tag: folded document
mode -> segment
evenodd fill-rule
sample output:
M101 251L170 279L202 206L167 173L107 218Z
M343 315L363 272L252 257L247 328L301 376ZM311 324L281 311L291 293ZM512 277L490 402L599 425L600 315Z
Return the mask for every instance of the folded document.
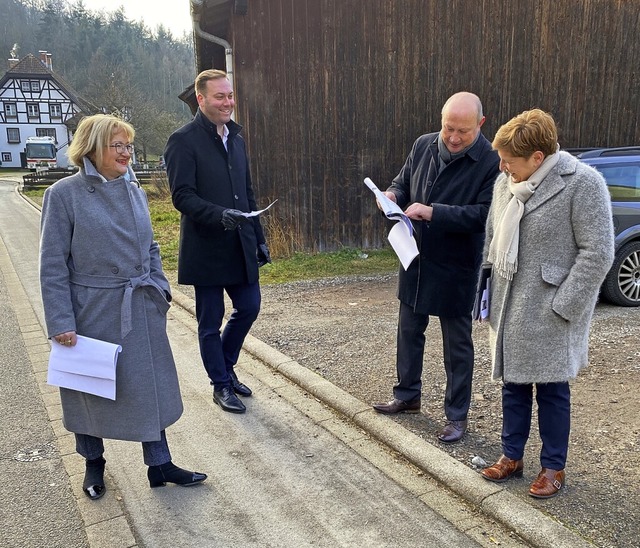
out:
M61 345L53 340L49 359L47 383L52 385L79 391L114 400L116 399L116 369L118 354L123 350L121 346L111 343L78 335L76 345L72 347Z
M387 218L391 220L398 221L391 229L388 235L388 239L392 247L396 253L404 269L407 270L412 262L419 253L415 239L413 235L414 230L411 221L398 205L387 197L384 193L380 191L370 178L366 177L364 181L366 185L374 194L381 209Z

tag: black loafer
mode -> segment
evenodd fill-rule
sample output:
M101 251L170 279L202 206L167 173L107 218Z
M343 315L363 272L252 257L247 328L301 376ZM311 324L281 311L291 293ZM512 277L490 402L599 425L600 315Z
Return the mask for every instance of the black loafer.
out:
M252 390L243 383L239 381L235 371L231 370L229 373L231 380L231 385L235 393L239 395L244 397L248 397L252 395Z
M240 414L245 412L246 408L236 395L231 387L223 387L222 389L213 391L213 401L221 407L225 411Z

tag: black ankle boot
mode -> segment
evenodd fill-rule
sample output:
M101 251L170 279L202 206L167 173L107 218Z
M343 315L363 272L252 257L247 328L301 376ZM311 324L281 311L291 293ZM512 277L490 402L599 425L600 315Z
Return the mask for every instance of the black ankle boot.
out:
M188 486L195 485L202 482L207 478L206 474L185 470L178 467L170 461L160 466L149 466L147 474L151 488L163 486L168 482L184 486Z
M91 500L96 500L102 497L106 491L104 480L105 459L102 457L90 460L86 460L86 469L83 484L83 491Z

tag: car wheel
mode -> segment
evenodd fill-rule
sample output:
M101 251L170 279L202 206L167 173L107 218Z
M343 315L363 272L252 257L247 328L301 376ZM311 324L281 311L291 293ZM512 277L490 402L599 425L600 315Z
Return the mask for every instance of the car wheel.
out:
M611 303L622 306L640 306L640 242L636 241L624 245L617 253L612 267L606 277L602 289L603 296Z

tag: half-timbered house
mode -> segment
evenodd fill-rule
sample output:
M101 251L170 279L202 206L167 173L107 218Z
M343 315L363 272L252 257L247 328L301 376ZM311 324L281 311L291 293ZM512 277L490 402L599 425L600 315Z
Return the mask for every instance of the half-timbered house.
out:
M58 167L67 167L68 163L66 148L69 142L74 128L80 115L92 113L97 109L84 100L66 83L62 77L53 72L51 54L41 50L39 58L30 53L21 59L9 59L9 68L0 80L0 160L3 167L26 167L25 143L29 137L53 137L56 143Z

